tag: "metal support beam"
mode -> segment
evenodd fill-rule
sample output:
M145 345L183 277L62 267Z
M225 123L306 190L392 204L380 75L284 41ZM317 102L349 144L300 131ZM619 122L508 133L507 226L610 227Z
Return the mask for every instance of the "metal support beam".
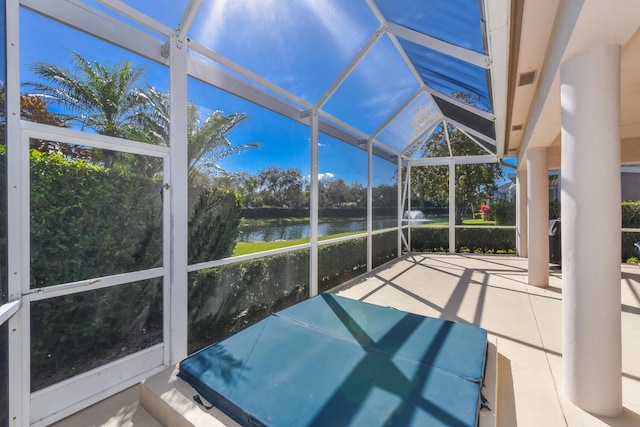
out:
M371 142L368 142L367 147L368 170L367 187L367 264L366 268L369 273L372 269L372 258L373 250L372 246L373 212L373 169L373 152L372 150L373 146Z
M139 24L144 27L167 37L171 36L173 32L171 28L151 18L147 15L119 0L96 0L97 3L101 4L127 18Z
M349 76L363 59L381 38L385 31L385 28L379 27L365 43L351 60L321 97L316 104L316 108L322 108L340 86Z
M187 338L188 322L187 318L188 288L187 258L188 254L188 169L187 112L188 108L187 89L187 49L179 45L176 35L172 35L170 41L170 116L171 120L170 135L171 159L171 188L176 190L168 192L171 206L171 229L170 280L168 292L165 292L165 307L169 306L169 312L165 312L165 339L168 349L165 353L169 365L173 365L187 356Z
M397 178L398 176L397 185L397 235L397 255L399 258L402 254L402 221L403 209L402 202L403 204L402 189L402 158L398 155L397 164Z
M179 43L183 42L198 11L201 5L203 0L190 0L185 9L181 19L175 32L176 37Z
M492 155L497 154L497 152L495 153L487 149L484 145L479 142L477 137L469 134L466 130L460 128L459 131L461 132L477 145L479 147L483 150L487 152L487 154Z
M315 107L308 102L296 96L280 87L237 64L203 45L191 40L189 43L189 48L208 59L221 65L247 79L260 85L276 94L293 103L301 106L307 109L311 109Z
M448 129L448 126L446 121L443 121L443 128L444 130L447 143L449 154L450 157L453 157L452 149L451 144L450 137Z
M56 1L20 0L23 6L45 16L103 40L107 41L111 44L121 47L143 57L165 65L167 61L161 54L162 41L96 9L89 6L85 3L70 1ZM169 34L173 33L169 29Z
M428 127L408 145L405 149L401 154L404 156L409 156L415 149L418 144L428 135L440 124L443 123L440 119L433 123Z
M490 68L490 60L488 56L438 39L425 34L394 23L388 23L389 32L394 35L401 38L431 49L485 69Z
M370 138L374 139L383 132L386 127L394 120L423 92L422 87L408 97L396 110L396 111L389 116L382 125L371 134Z
M429 86L424 86L424 91L430 95L430 96L440 98L458 107L483 118L491 121L495 121L495 116L490 112L488 112L473 106L453 97L442 92Z
M318 274L319 252L318 248L319 234L318 228L319 216L319 179L318 175L319 171L319 155L318 151L319 143L319 127L317 110L313 109L311 113L310 142L311 140L310 155L310 245L310 262L309 297L318 295Z
M495 146L496 144L495 139L489 137L463 124L458 121L448 118L448 122L453 125L460 130L465 132L478 138L486 141L491 144Z
M450 159L452 159L456 165L471 164L498 163L498 157L495 155L477 155L473 156L443 157L421 158L407 160L411 166L440 166L449 164Z
M412 208L411 203L412 196L411 179L411 165L410 162L407 166L407 178L406 176L407 182L407 211L408 213L407 222L409 226L408 229L408 243L409 251L411 251L412 245L412 221L410 213Z
M449 183L448 187L449 191L449 225L448 229L449 233L449 253L456 253L455 222L455 181L456 177L455 172L455 160L453 157L449 159Z
M4 49L6 48L6 125L7 219L7 261L8 297L9 301L21 301L22 290L29 287L29 189L22 186L28 185L29 179L28 146L22 147L20 132L20 71L19 0L7 0L5 5L6 17L6 37ZM8 383L9 419L17 426L27 426L31 423L29 417L30 401L30 355L29 351L30 333L29 323L22 323L24 312L28 313L29 308L22 306L8 319ZM10 420L0 420L1 424Z

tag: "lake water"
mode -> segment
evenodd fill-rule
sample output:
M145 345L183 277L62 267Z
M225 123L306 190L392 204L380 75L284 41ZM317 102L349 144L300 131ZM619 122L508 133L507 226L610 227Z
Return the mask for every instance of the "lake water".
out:
M306 223L298 224L291 224L284 221L277 223L271 223L267 225L242 225L240 228L240 234L236 241L239 242L264 242L310 238L310 224ZM320 222L318 226L319 237L348 232L362 232L367 230L367 223L366 219L331 219ZM373 220L373 229L381 229L395 227L397 224L397 218L379 218ZM440 222L447 221L448 217L434 217L414 222Z

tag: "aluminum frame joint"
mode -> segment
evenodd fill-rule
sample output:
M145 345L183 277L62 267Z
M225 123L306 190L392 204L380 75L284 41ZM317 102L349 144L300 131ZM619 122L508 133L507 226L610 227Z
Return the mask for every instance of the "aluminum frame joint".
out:
M161 46L161 56L166 59L168 59L170 55L170 43L171 42L167 41Z

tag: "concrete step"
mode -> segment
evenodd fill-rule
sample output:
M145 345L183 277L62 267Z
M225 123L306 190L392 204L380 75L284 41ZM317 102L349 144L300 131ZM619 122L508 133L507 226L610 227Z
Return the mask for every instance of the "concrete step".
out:
M164 426L148 413L139 401L141 386L138 384L85 409L76 413L53 424L49 427L74 427L81 426L104 427L160 427Z
M143 381L140 388L140 404L155 418L167 426L176 427L225 427L239 427L239 425L215 407L207 410L192 399L197 392L183 381L176 377L178 370L177 366L167 369Z
M486 401L486 407L480 410L479 419L479 427L495 427L497 422L498 400L498 358L497 341L494 337L488 336L487 353L485 364L485 375L484 386L481 391Z

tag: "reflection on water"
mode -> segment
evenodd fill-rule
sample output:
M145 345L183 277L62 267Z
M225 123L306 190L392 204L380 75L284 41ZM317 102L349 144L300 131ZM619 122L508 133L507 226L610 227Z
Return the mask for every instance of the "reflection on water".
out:
M239 242L264 242L310 238L310 224L306 223L296 224L292 224L286 221L280 221L259 225L243 224L240 228L240 234L236 241ZM367 230L367 221L364 219L327 219L319 223L318 230L320 237L347 232L362 232ZM373 229L381 229L395 227L397 224L397 218L377 218L373 220ZM447 221L448 217L432 217L427 219L411 222L438 222Z

